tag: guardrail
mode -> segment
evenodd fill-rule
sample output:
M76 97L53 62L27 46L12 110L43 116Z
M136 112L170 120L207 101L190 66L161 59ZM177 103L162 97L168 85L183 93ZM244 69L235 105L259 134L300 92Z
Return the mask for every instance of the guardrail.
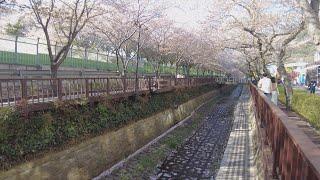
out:
M124 93L136 92L135 78L108 77L109 78L58 78L54 79L50 78L14 79L0 79L0 107L13 106L22 103L32 104L48 102L52 102L58 100L67 100L83 98L97 97L107 95L114 95ZM216 78L211 77L205 78L181 78L165 77L160 81L164 81L167 83L158 83L161 82L153 77L146 77L142 78L138 78L138 92L145 91L153 91L161 88L183 86L196 86L219 82L234 82L234 79Z
M320 179L320 149L311 140L294 122L294 120L290 119L281 109L276 106L261 92L252 84L250 84L250 89L253 99L256 118L260 125L260 130L263 131L263 141L270 146L272 153L272 175L276 178L280 177L285 180L290 179L305 179L307 180Z
M14 78L50 78L51 76L51 71L49 70L30 70L18 69L20 70L12 69L0 69L0 78L4 78L8 77L13 79ZM113 77L120 76L120 74L121 73L109 71L111 72L95 71L91 71L83 70L85 71L77 70L59 70L58 72L58 76L59 78L72 77L108 77L112 76Z
M33 66L43 67L44 66L50 66L50 60L47 49L47 42L43 39L36 39L14 36L16 37L0 34L0 64L20 65ZM61 65L61 67L66 67L83 69L94 69L104 71L117 71L116 57L112 52L107 53L102 51L98 49L86 48L82 48L74 46L71 46L68 55L65 60ZM143 61L138 64L142 65L138 68L139 73L153 73L153 66L151 62ZM161 73L167 73L174 74L176 67L165 64L160 64L160 69ZM135 72L135 65L129 62L127 71L131 72ZM56 43L52 47L54 53L62 47ZM196 69L191 67L191 73L195 75L196 73ZM213 73L205 72L206 75L212 75ZM219 69L216 73L223 74ZM182 71L182 67L179 67L179 71Z

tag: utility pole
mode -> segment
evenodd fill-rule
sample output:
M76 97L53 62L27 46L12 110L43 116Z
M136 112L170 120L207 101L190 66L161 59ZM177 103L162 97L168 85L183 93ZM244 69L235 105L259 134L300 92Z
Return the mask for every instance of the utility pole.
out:
M18 63L18 36L16 36L15 39L15 59L14 62L16 66Z
M320 66L318 66L317 69L317 86L319 86L319 78L320 70Z
M138 24L139 28L138 31L138 35L137 50L136 66L135 79L135 93L137 97L139 86L138 71L139 67L140 53L140 46L141 30L141 24Z
M40 66L39 55L39 43L40 39L38 36L37 40L36 51L36 63L38 69L41 65Z
M138 25L138 32L137 47L136 64L135 81L135 96L138 97L139 86L138 71L139 67L140 53L140 45L141 33L141 29L142 25L140 21L141 11L140 0L138 0L138 12L136 22L137 27Z

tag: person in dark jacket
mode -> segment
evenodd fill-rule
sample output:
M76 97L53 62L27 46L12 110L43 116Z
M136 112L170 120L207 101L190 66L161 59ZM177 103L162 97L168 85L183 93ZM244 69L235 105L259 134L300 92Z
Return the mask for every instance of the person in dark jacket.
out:
M316 81L312 81L310 87L310 92L311 94L315 94L316 86L317 86L317 82Z
M311 94L311 88L312 82L313 81L309 82L308 87L308 92L309 90Z

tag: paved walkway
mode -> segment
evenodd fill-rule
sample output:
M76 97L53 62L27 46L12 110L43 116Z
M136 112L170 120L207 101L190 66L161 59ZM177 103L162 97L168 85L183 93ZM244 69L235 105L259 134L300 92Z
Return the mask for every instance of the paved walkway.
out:
M234 113L234 117L235 117L233 126L232 131L229 138L227 147L222 160L218 174L216 177L217 180L236 179L256 179L255 172L254 161L253 163L254 157L253 150L252 133L252 129L250 128L249 115L248 117L249 109L248 111L249 105L248 106L249 95L248 88L244 88L243 92L239 100Z
M239 86L230 97L218 104L194 134L180 147L169 155L161 165L157 174L157 179L214 179L224 152L232 126L233 120L234 109L243 88Z

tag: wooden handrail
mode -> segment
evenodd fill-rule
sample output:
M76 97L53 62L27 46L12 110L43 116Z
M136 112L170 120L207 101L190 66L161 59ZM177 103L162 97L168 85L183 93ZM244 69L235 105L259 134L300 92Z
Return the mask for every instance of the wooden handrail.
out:
M34 78L26 79L22 78L18 79L0 79L0 107L9 106L14 106L24 99L28 103L34 104L37 103L50 102L58 100L66 100L82 98L87 98L105 95L111 95L125 93L129 93L135 91L134 82L135 84L135 78L129 77L99 77L95 78ZM173 87L186 86L190 87L222 82L221 78L219 79L211 77L191 78L193 77L185 78L178 78L171 77L167 78L162 78L166 81L175 82L168 85ZM151 77L140 77L138 80L140 85L138 91L153 91L158 89L158 79ZM223 80L227 81L230 79L225 79Z
M320 149L295 123L294 120L290 119L280 108L275 105L260 91L252 84L250 84L250 89L254 104L256 118L261 125L264 132L266 141L272 150L273 162L272 172L273 176L281 176L281 179L302 179L313 180L320 179Z

